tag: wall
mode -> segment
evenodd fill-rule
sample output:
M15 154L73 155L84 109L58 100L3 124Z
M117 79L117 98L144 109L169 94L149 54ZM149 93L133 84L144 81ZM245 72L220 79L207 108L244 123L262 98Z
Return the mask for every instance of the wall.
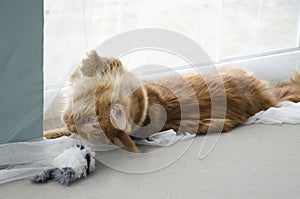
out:
M0 90L0 143L28 140L42 136L43 106L43 52L43 0L0 0Z

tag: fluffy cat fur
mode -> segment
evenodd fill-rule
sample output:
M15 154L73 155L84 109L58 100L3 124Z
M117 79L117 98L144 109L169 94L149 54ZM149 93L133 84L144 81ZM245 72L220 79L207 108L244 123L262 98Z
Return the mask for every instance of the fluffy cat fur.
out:
M200 134L217 131L226 132L239 125L256 113L274 106L280 102L287 101L300 102L300 74L296 72L289 82L280 83L272 89L266 81L260 80L244 68L233 68L220 70L218 74L194 74L170 77L153 81L142 81L123 68L120 61L110 58L101 58L96 51L91 51L87 58L83 60L80 68L76 69L69 79L75 91L70 96L67 108L64 113L63 118L69 131L76 133L83 131L79 135L91 141L105 138L131 151L138 152L138 149L128 135L136 137L146 137L161 130L174 129L177 133L190 132ZM106 136L99 136L99 128ZM79 117L85 121L78 121Z

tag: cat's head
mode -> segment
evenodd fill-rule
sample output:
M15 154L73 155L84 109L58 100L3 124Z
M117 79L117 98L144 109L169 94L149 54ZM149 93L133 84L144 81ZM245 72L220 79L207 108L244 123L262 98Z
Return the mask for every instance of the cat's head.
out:
M69 131L79 134L83 138L87 140L92 142L94 141L98 141L103 143L107 143L108 141L103 131L101 131L97 118L96 112L95 101L95 92L96 82L94 78L80 78L75 81L70 95L68 101L68 105L63 114L63 119Z
M84 76L94 77L96 82L95 91L96 107L97 116L101 129L109 136L115 132L120 130L129 134L134 130L132 126L141 125L146 116L147 102L148 101L146 91L142 82L130 72L126 71L119 60L114 58L110 58L100 57L96 51L92 50L87 54L87 58L83 59L80 68Z
M72 87L73 91L70 96L67 107L63 115L63 119L68 129L72 132L79 134L90 141L95 138L94 133L101 131L111 140L121 131L130 134L138 126L142 124L146 116L147 106L147 94L142 82L132 74L124 69L120 61L116 59L104 59L97 54L96 51L91 51L88 55L88 57L82 61L81 70L85 69L85 74L92 74L88 72L94 72L92 77L84 75L76 79Z
M70 88L69 93L67 99L67 106L64 111L62 119L65 123L68 130L74 133L78 133L79 129L83 124L87 123L92 120L96 117L95 100L95 93L97 85L97 77L103 73L110 66L120 66L122 65L120 61L114 58L100 57L95 50L93 50L86 54L88 55L81 62L79 66L74 71L69 78L69 84ZM91 130L88 126L84 131Z

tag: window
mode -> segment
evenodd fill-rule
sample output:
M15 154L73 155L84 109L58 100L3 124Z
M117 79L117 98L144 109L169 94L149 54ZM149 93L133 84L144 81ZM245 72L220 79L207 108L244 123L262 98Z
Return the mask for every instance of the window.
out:
M299 30L300 2L296 0L255 0L251 1L225 0L212 1L208 0L167 0L163 1L159 0L80 0L76 1L70 0L44 0L45 20L44 60L45 86L45 105L46 111L56 96L57 92L63 85L71 70L88 50L96 47L102 42L111 37L122 32L147 27L162 28L172 30L188 36L200 45L216 63L221 63L227 60L243 59L248 56L257 57L264 54L295 51L299 50ZM153 63L166 65L170 67L184 65L181 60L177 60L168 55L149 50L134 53L121 59L127 67L132 68L145 64ZM56 92L55 96L52 91Z

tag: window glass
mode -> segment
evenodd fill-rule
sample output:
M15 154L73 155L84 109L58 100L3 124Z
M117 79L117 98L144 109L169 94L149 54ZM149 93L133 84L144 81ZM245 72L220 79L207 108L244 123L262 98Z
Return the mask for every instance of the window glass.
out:
M299 22L300 4L298 0L254 0L250 1L230 0L220 0L216 1L206 0L150 0L81 0L77 1L69 0L44 0L45 14L45 71L45 85L55 85L68 75L71 69L88 50L97 47L100 43L113 36L122 32L146 27L161 28L172 30L184 34L199 44L208 54L215 61L226 58L285 49L299 47ZM172 59L165 58L164 52L159 56L149 52L138 52L143 55L138 57L131 55L130 60L142 63L162 63L170 67L183 64L182 60L177 62ZM132 68L137 66L128 62L127 67ZM171 60L166 64L165 59Z

